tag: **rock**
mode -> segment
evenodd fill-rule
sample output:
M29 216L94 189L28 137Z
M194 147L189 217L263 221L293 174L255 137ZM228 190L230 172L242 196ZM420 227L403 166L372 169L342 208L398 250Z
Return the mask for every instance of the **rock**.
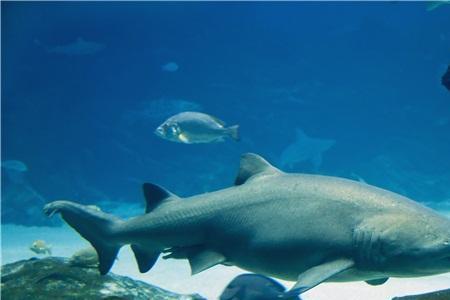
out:
M190 300L199 300L204 299L197 295L181 295L170 292L140 281L110 273L104 276L99 275L98 270L91 268L84 268L70 265L69 259L58 257L49 257L41 259L34 258L27 260L23 260L2 266L1 269L1 298L4 300L12 299L17 300L33 299L33 300L56 299L81 299L88 300L92 299L119 300L146 300L150 299L159 300L173 300L177 299Z
M391 300L446 300L450 299L450 289L445 289L447 290L443 290L424 294L407 296L401 297L396 297Z
M69 259L69 264L72 266L97 268L99 264L98 257L96 250L92 247L88 247L75 252Z

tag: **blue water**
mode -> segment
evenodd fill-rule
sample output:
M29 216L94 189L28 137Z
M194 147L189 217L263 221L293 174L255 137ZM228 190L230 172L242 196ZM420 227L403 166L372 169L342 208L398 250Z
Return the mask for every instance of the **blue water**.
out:
M181 197L232 186L242 152L256 152L276 165L281 165L283 151L295 143L297 130L302 130L312 141L331 140L336 141L330 148L321 152L309 144L297 144L299 152L309 151L305 159L286 165L286 171L335 175L359 180L395 191L432 206L448 208L450 199L450 93L439 82L450 61L450 5L427 11L427 3L404 3L394 1L381 3L289 3L52 3L2 2L2 161L15 160L26 164L26 171L2 168L2 223L49 224L40 212L43 203L58 199L68 199L83 203L101 204L111 209L132 204L143 210L142 182L158 183ZM230 125L240 124L241 142L187 145L169 142L154 135L153 130L172 114L187 109L199 110L219 117Z

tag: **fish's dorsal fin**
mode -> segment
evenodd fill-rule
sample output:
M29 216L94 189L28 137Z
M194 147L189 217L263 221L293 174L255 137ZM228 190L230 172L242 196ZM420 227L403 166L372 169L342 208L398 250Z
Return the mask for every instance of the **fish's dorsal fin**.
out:
M273 166L263 158L257 154L251 153L246 153L241 156L239 172L235 180L235 185L240 185L244 183L254 176L267 175L281 174L282 172L278 169Z
M209 115L213 120L222 126L225 126L226 124L225 122L216 117L215 116Z
M143 186L143 191L146 202L146 206L145 213L149 213L150 212L159 205L164 202L179 199L179 197L173 194L167 190L155 184L149 183L144 183Z

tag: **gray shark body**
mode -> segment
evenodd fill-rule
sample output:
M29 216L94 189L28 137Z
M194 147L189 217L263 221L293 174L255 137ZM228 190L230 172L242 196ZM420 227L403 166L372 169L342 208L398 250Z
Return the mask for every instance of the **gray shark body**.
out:
M245 154L241 161L241 167L234 187L182 199L155 185L145 183L144 191L147 201L147 214L124 221L97 210L68 201L56 201L47 205L44 211L50 215L57 212L96 248L99 255L101 273L108 272L120 247L126 244L131 244L141 272L146 272L152 267L161 252L166 253L165 258L189 259L193 275L217 264L234 265L253 272L297 282L291 290L286 293L287 297L301 293L325 281L366 281L371 284L382 284L390 277L415 277L450 272L450 220L415 202L399 195L359 182L333 177L283 173L255 154Z

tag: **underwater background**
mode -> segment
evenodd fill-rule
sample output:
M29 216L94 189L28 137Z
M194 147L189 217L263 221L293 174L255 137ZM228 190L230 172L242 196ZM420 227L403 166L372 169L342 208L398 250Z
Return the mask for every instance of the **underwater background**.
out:
M339 176L362 181L397 192L448 214L450 210L450 93L440 83L450 61L450 4L430 10L425 2L227 2L2 2L1 154L2 166L1 216L3 225L40 226L60 226L62 221L47 219L42 213L43 204L58 199L66 199L98 206L117 215L128 217L143 213L144 203L141 186L145 182L156 183L183 197L227 187L233 184L242 152L256 152L285 171ZM219 117L229 125L240 124L241 141L187 145L163 140L154 134L154 129L168 117L182 111L200 111ZM16 232L11 229L2 233L3 246L14 239Z

